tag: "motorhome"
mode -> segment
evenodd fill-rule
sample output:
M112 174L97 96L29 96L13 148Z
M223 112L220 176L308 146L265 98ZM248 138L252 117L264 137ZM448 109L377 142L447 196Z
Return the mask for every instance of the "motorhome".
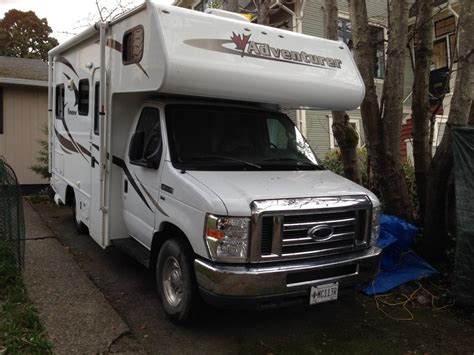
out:
M239 15L216 10L200 12L147 2L107 23L98 23L49 52L49 136L51 183L57 203L72 206L74 224L80 233L87 233L103 248L114 246L123 250L156 272L158 295L166 313L174 322L184 322L193 315L200 299L220 307L269 308L300 303L313 304L338 299L339 291L371 280L377 272L380 250L376 245L379 229L379 200L370 191L325 169L291 119L283 113L288 109L317 109L350 110L359 106L364 95L364 86L350 51L344 43L309 36L250 23Z

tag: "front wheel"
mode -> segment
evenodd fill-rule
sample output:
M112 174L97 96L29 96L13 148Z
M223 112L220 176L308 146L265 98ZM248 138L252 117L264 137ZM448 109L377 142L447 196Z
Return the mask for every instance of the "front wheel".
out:
M193 262L193 253L190 247L181 239L171 239L166 241L162 247L158 256L156 267L156 278L158 293L163 309L170 320L178 324L183 324L189 321L196 311L196 307L199 297L194 273Z

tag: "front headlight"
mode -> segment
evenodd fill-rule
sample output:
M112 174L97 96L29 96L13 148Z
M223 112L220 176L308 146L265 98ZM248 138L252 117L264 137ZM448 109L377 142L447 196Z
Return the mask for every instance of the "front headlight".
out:
M371 233L370 246L375 246L379 237L380 231L380 223L379 218L380 220L381 209L380 205L378 206L374 206L372 209L371 231Z
M247 262L250 218L234 217L219 217L212 215L208 215L206 218L205 240L212 260L220 262Z

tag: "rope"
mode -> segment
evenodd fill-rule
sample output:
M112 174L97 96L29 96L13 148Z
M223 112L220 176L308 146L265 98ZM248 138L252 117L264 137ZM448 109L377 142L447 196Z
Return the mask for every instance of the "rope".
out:
M454 305L455 303L451 303L441 306L437 306L436 303L441 297L437 296L432 292L422 285L422 283L418 281L415 282L418 286L415 290L408 295L401 293L399 294L404 298L402 301L394 302L387 300L387 298L392 297L398 295L394 292L388 294L380 295L374 295L374 300L376 304L377 309L387 317L393 320L400 321L410 321L415 319L414 315L408 307L409 303L410 303L416 299L417 294L421 291L431 296L431 305L432 309L437 310L441 310ZM398 317L391 314L384 309L383 306L392 307L401 307L402 311L403 309L407 315L406 317ZM430 284L435 288L441 291L447 291L447 289L442 288L434 284L430 280ZM372 288L374 289L374 280L372 283Z

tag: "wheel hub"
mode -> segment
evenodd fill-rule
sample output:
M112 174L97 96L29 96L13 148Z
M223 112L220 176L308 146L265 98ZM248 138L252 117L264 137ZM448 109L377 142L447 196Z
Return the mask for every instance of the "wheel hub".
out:
M162 277L163 287L164 293L166 300L171 306L176 307L181 303L183 296L183 277L181 267L177 259L173 256L169 256L165 261L163 267L163 272Z

